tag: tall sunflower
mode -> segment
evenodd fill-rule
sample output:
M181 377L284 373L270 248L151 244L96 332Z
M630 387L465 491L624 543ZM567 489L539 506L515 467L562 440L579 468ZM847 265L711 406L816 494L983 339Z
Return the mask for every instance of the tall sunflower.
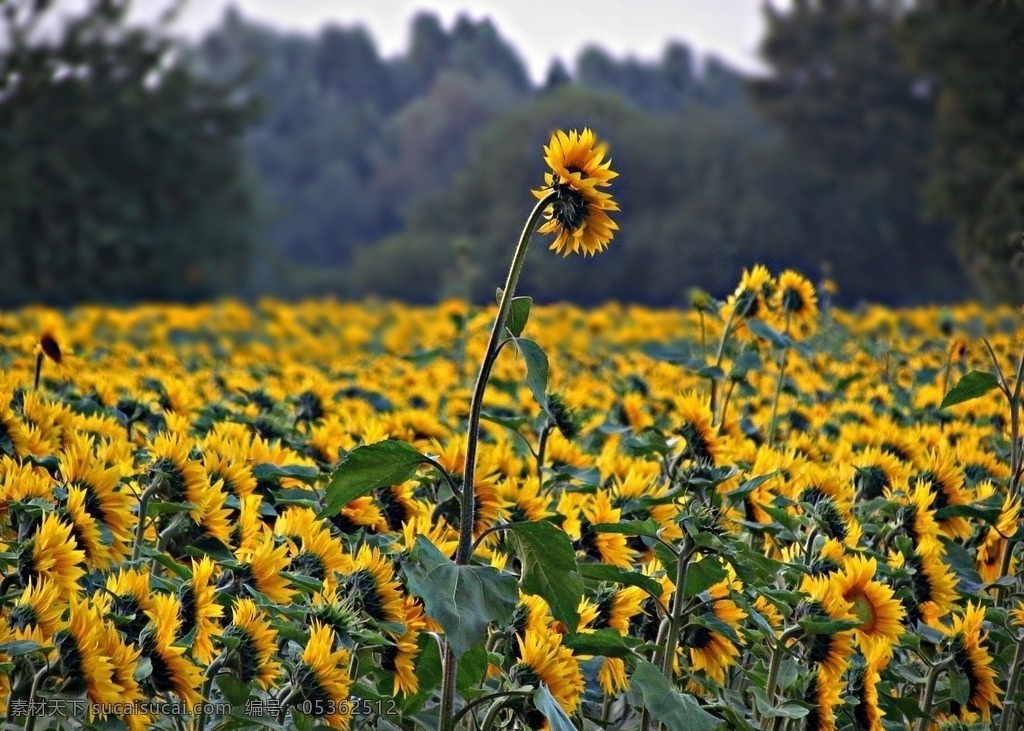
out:
M275 659L277 648L275 642L277 633L271 626L270 622L257 607L251 598L236 599L231 624L224 631L224 636L235 638L238 642L238 646L230 652L228 665L238 680L243 683L255 682L265 690L269 690L271 686L281 673L281 663Z
M406 618L400 582L396 580L392 564L375 548L364 544L359 548L352 565L352 572L346 575L341 582L342 592L348 595L356 606L377 622L402 623Z
M315 621L310 626L310 637L298 661L294 664L292 672L292 686L298 690L302 700L311 704L315 715L323 718L331 728L347 729L351 719L348 714L328 713L329 710L343 710L349 697L352 680L348 675L349 653L344 648L336 649L336 635L330 627ZM322 713L316 713L318 708L324 709Z
M894 597L894 590L874 578L877 568L877 560L854 556L847 559L844 568L835 578L840 596L850 604L853 613L861 623L854 631L855 637L862 652L866 652L874 645L880 645L891 653L892 647L897 643L904 630L903 626L904 610L899 600Z
M53 583L45 579L40 579L28 584L6 617L6 621L11 633L8 639L31 639L43 645L49 644L54 632L58 629L66 604L61 598L59 588Z
M578 706L585 686L585 682L577 661L569 649L562 645L561 635L549 630L527 630L524 637L517 637L519 651L517 664L510 670L510 677L520 685L528 685L538 686L541 682L546 685L556 701L567 714L572 715Z
M217 620L223 616L223 609L215 600L215 588L213 582L213 575L216 565L208 556L204 556L200 561L192 563L192 578L181 585L177 594L180 604L180 615L181 623L179 631L183 636L187 636L194 631L192 646L192 654L200 662L207 665L214 659L214 649L211 636L217 629Z
M831 679L839 679L849 664L849 658L853 650L853 631L843 631L809 635L805 640L808 660L817 666L819 676ZM813 578L806 575L801 584L801 591L808 594L807 616L827 620L856 620L857 618L850 610L850 604L843 599L836 573L826 577Z
M177 599L169 595L159 594L154 596L150 610L145 611L151 622L143 632L140 639L141 655L150 660L152 671L142 684L142 689L149 698L165 693L173 693L182 701L193 705L201 700L198 690L203 680L201 669L185 656L185 648L175 644L180 628L180 608Z
M735 663L740 654L739 649L725 634L709 629L703 624L691 623L684 631L681 641L681 648L689 652L690 666L693 670L701 672L718 685L725 685L725 670ZM716 584L709 589L710 600L700 606L695 615L710 616L735 630L739 630L740 622L748 615L730 597L730 581L726 580Z
M774 295L774 308L783 322L795 328L803 335L811 334L815 328L818 311L818 305L817 298L813 284L800 274L792 270L786 270L778 277Z
M86 573L84 568L85 552L79 549L72 533L72 526L62 521L52 513L47 513L31 539L20 548L18 563L18 574L25 584L34 579L46 579L52 582L59 592L62 599L66 600L78 595L79 590L78 581Z
M957 580L952 570L943 559L943 547L935 540L924 540L906 554L898 553L891 555L889 563L895 568L905 567L911 571L909 578L901 582L909 585L910 591L902 598L908 625L920 620L931 625L949 612L957 596L956 587Z
M834 708L842 703L840 683L842 678L830 674L822 667L818 667L809 678L804 698L805 702L811 705L810 713L805 717L804 727L806 731L836 731Z
M984 644L987 635L982 629L986 610L979 604L968 603L963 615L955 615L949 628L944 630L949 638L955 665L968 678L970 693L966 709L955 707L956 712L962 717L964 710L980 714L986 722L990 719L992 707L999 708L1001 704L998 698L999 690L995 682L997 672L991 667L992 658Z
M59 659L59 674L63 681L63 691L70 693L85 693L90 701L89 716L94 718L93 704L111 705L120 701L125 690L115 679L115 668L112 659L101 651L102 640L100 636L104 623L100 612L86 600L75 600L71 602L67 626L57 631L53 638Z
M552 134L549 144L544 149L546 162L551 170L544 175L545 186L532 192L540 200L552 192L557 195L546 211L548 219L537 231L542 234L555 233L556 237L549 249L567 256L572 252L593 255L606 249L618 227L607 212L620 210L611 195L597 189L608 186L617 173L611 170L611 159L605 160L608 146L598 142L594 133L586 127L582 133L557 131Z
M286 544L275 546L272 536L264 536L254 550L238 550L235 555L242 564L235 578L243 585L259 591L275 603L289 604L296 591L291 586L288 578L281 574L288 566L290 559L287 554L288 548Z

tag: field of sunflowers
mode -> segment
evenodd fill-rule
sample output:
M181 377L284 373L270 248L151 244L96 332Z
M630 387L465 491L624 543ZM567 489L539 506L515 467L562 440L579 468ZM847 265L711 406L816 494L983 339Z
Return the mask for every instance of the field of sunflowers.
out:
M497 309L451 301L427 309L380 302L75 308L63 314L34 307L0 314L0 709L8 729L287 729L641 731L1022 729L1024 606L1020 574L1022 313L970 305L949 308L837 310L828 304L830 285L754 266L724 303L697 291L688 310L534 305L507 281ZM552 172L537 197L556 251L598 253L610 240L612 202L591 186L608 170L592 138L573 133L547 147ZM581 238L580 219L598 222Z

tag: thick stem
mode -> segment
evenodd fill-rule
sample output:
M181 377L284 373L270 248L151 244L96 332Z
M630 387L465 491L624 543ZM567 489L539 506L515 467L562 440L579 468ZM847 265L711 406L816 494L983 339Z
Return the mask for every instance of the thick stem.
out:
M662 657L662 672L672 684L674 664L684 611L686 578L694 548L691 538L687 537L678 559L668 632L666 639L664 653Z
M1021 470L1020 417L1021 390L1024 383L1024 353L1022 353L1016 373L1013 392L1010 399L1011 415L1011 437L1012 441L1011 448L1011 483L1010 488L1011 494L1016 494L1020 483Z
M786 644L788 640L792 639L798 635L801 630L797 625L784 631L778 639L771 656L765 690L767 699L769 704L774 705L775 701L775 692L778 680L781 664L782 657L786 649ZM773 727L776 719L773 719Z
M280 706L277 720L279 724L283 724L288 710L302 690L298 687L290 688L286 686L279 695L285 696L280 701Z
M201 692L201 709L196 722L196 731L204 731L206 720L206 709L209 699L214 679L220 669L228 657L229 650L225 649L217 658L215 658L207 668Z
M920 719L917 726L917 731L925 731L932 720L931 715L935 689L940 671L948 665L950 661L945 661L934 664L930 667L920 707L924 715Z
M546 448L548 438L554 426L548 421L541 431L539 436L537 456L537 473L540 484L543 484L543 472Z
M786 361L789 349L788 341L783 348L780 357L778 378L775 389L768 431L767 446L772 447L774 440L776 427L778 407L785 375ZM789 325L789 313L787 312L786 316L785 331L788 337Z
M720 366L724 353L725 344L731 331L732 323L733 325L735 311L732 311L726 320L718 347L714 367ZM712 377L711 382L710 409L712 420L714 420L716 412L717 386L717 380Z
M460 506L460 525L459 540L454 562L458 565L466 565L471 559L475 510L474 474L481 413L484 393L496 355L530 240L542 214L558 195L551 192L536 204L527 220L515 251L471 400L467 431L467 443L462 495ZM456 686L457 659L446 642L442 678L442 695L440 703L439 731L455 731L452 719Z
M31 687L28 702L28 711L29 715L25 725L25 731L33 731L38 716L34 711L37 694L41 684L49 674L51 669L49 661L34 675Z
M132 561L137 561L140 556L141 548L145 531L146 519L146 514L149 502L152 497L159 489L162 483L162 479L159 475L154 477L150 484L141 495L139 503L139 514L132 554Z
M38 391L42 365L44 357L43 353L38 353L36 358L34 380L33 390Z
M1011 668L1011 672L1003 702L999 731L1010 731L1013 718L1016 714L1017 709L1016 698L1017 686L1020 678L1021 668L1024 663L1024 636L1018 642L1014 659Z

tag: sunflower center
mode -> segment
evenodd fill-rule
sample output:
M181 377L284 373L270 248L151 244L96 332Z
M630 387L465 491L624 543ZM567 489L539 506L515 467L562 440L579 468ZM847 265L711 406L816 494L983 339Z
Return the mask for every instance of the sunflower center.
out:
M853 605L852 610L861 623L861 631L869 633L873 630L876 620L876 613L873 605L866 595L859 593L852 600Z
M19 604L13 609L8 617L8 623L13 630L23 629L29 626L34 626L38 625L38 616L35 608L28 604Z
M800 292L794 288L786 288L782 294L781 299L781 303L785 311L792 313L797 313L802 312L806 304Z
M874 465L858 469L855 478L855 486L862 494L865 499L873 499L881 496L883 492L884 488L888 486L888 478L884 470L880 466Z
M40 347L44 354L57 364L61 363L63 355L60 347L55 338L49 334L44 334L40 339Z
M734 312L736 317L743 318L755 318L760 310L760 301L755 290L745 288L736 296Z

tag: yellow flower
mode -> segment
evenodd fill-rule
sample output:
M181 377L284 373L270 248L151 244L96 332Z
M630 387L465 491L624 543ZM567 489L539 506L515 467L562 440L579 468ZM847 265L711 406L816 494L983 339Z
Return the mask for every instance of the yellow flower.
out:
M815 328L818 311L817 299L813 284L801 275L793 270L785 270L778 278L774 294L775 298L774 306L784 326L793 326L803 335L810 335Z
M142 633L140 644L143 657L148 658L152 665L152 672L143 682L143 690L149 698L165 693L172 693L185 703L194 704L200 700L199 688L203 681L202 671L185 656L185 648L175 644L180 628L180 607L176 597L159 593L154 597L150 609L145 612L151 622Z
M547 686L555 700L567 714L572 715L578 706L585 684L578 662L569 649L563 646L560 634L546 630L527 630L524 637L517 637L519 652L519 661L510 672L510 676L520 685L531 685L536 686L543 683Z
M989 721L992 706L999 708L1001 704L998 699L999 690L995 684L996 672L991 666L992 658L983 643L986 636L982 629L985 613L984 608L979 604L969 603L963 615L954 616L951 626L943 631L949 636L955 663L960 671L966 675L969 683L970 695L966 710L980 714L985 721Z
M31 540L22 547L18 567L19 575L26 584L34 578L48 579L56 586L62 599L66 600L77 595L79 591L78 581L86 573L83 565L85 558L85 552L78 549L76 541L72 533L72 527L59 519L52 513L48 513Z
M606 249L618 227L607 212L620 210L610 194L598 190L599 187L607 187L617 174L610 169L611 161L606 159L607 145L598 142L592 131L586 127L582 133L555 131L545 149L545 160L552 171L544 174L545 186L532 192L540 200L552 192L557 195L545 212L549 220L538 229L541 234L553 233L557 236L549 249L566 256L570 253L596 254Z
M49 644L54 633L57 629L67 603L61 599L59 589L50 581L41 579L34 582L30 582L10 611L6 619L8 627L12 630L10 639L31 639L43 645Z
M92 704L113 704L120 701L125 689L115 681L115 669L112 659L101 652L101 636L103 619L99 611L86 600L73 600L67 626L54 634L54 644L59 654L65 691L72 693L85 692L90 701L89 716L94 717Z
M231 624L224 630L224 635L238 640L238 647L230 651L228 665L234 672L238 680L243 683L255 682L265 690L269 690L281 672L281 663L275 659L277 633L252 600L248 598L235 600Z
M180 602L181 634L186 636L195 631L192 643L192 654L200 662L207 665L215 658L211 635L217 630L217 621L223 614L223 609L215 600L215 590L212 579L216 564L208 557L203 557L199 562L192 561L192 578L181 585L178 591L178 598Z
M315 621L310 626L310 637L293 671L294 687L298 688L303 702L309 701L315 715L324 719L331 728L346 729L351 719L348 713L327 713L332 710L345 710L352 681L348 674L349 654L345 649L335 649L336 641L335 633L330 627ZM318 706L323 709L323 713L317 713Z
M859 646L864 653L873 645L880 645L890 652L903 633L904 610L891 588L874 579L877 567L877 560L854 556L847 559L842 571L835 577L839 592L843 599L850 603L852 612L861 623L853 630Z
M806 731L836 731L835 719L834 708L842 703L840 688L841 676L835 676L825 671L824 665L814 671L809 680L804 700L811 705L811 710L804 720Z

